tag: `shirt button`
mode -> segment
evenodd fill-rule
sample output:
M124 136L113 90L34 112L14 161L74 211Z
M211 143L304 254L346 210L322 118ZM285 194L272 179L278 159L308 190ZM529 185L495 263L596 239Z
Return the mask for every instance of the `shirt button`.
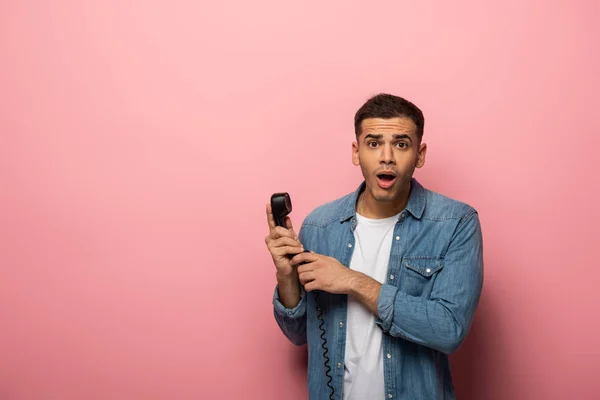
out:
M340 327L343 327L343 322L340 321L339 324Z
M426 273L430 273L431 271L431 269L427 268L426 271Z
M391 394L392 393L388 394L388 398L392 398L394 396Z
M350 243L348 243L348 248L351 248L352 246L352 244Z
M341 368L342 365L341 362L338 362L337 365L338 368Z
M389 352L387 355L388 360L389 359L391 359L391 355Z
M396 236L395 240L396 239L398 242L400 240L400 236Z
M395 276L394 278L394 275L390 275L390 280L394 280Z

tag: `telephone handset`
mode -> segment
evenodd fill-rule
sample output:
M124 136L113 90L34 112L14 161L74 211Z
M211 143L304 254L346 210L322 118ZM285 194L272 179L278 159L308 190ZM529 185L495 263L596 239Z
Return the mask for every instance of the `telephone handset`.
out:
M287 228L285 224L285 218L292 212L292 204L289 194L285 192L276 193L271 196L271 206L274 219L277 226L281 226ZM326 333L324 326L323 311L320 305L320 298L318 290L314 292L317 315L319 322L319 327L321 334L322 344L325 369L325 374L328 379L327 385L330 389L330 400L334 400L334 389L332 385L332 378L331 373L330 360L328 356L327 341L325 337ZM293 255L288 255L289 259L293 257Z
M277 226L281 226L287 228L285 224L285 220L286 216L291 213L292 209L292 205L290 197L288 193L276 193L271 196L271 206L274 219Z

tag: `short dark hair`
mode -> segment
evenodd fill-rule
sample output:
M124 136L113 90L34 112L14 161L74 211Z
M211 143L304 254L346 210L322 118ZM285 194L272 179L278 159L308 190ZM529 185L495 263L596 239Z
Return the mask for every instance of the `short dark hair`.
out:
M416 132L419 142L421 141L424 129L424 117L422 111L415 105L411 102L403 98L393 95L385 93L380 93L370 98L356 113L354 119L356 137L358 138L362 132L362 121L369 118L384 118L407 117L413 120L416 126Z

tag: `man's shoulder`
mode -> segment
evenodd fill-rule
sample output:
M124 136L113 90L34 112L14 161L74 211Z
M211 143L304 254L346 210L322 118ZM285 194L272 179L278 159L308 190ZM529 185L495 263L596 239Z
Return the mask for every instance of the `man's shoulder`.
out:
M477 213L477 210L470 204L466 202L430 189L423 188L423 192L425 199L425 206L423 218L430 220L461 219Z
M353 192L349 193L320 205L313 209L305 218L303 224L321 227L325 227L336 221L340 221L345 211L351 204L353 198L357 195Z

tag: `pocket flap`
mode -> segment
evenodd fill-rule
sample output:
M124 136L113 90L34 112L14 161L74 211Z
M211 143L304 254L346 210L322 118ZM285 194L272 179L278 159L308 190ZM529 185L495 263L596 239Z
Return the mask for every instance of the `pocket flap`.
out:
M423 276L427 277L431 276L438 271L443 268L443 260L439 258L435 257L403 257L403 265L408 268L418 273Z

